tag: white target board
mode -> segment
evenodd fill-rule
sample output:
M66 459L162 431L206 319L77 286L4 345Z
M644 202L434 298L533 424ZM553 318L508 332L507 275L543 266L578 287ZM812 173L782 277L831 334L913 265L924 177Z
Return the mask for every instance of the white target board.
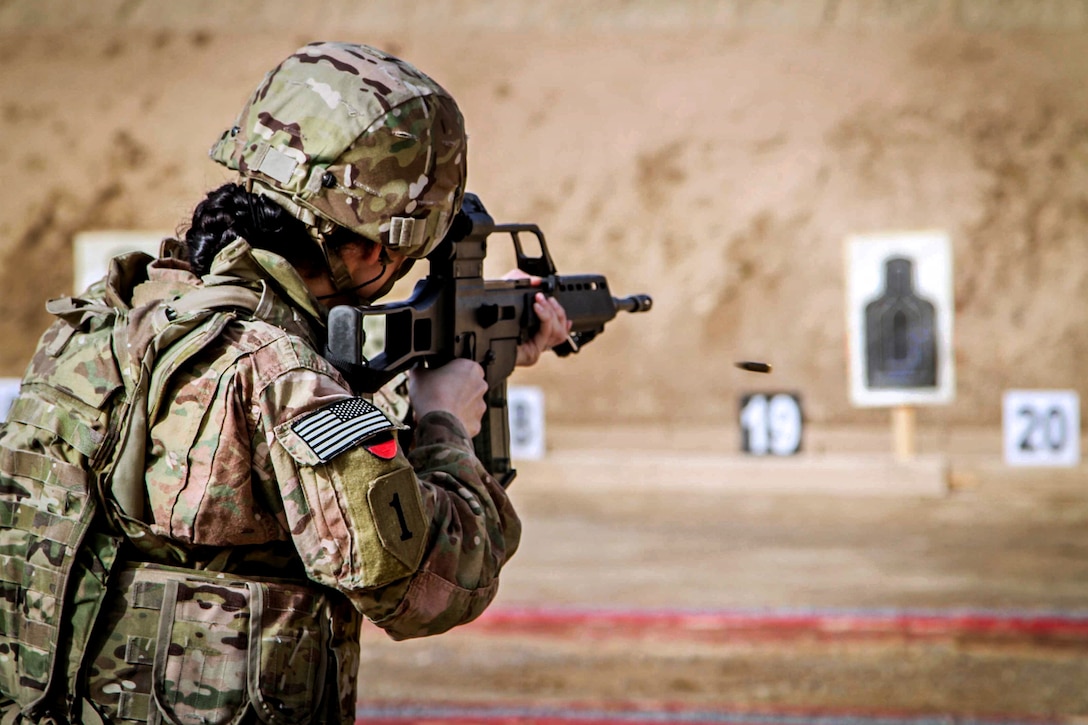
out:
M954 400L953 327L952 258L950 239L943 231L884 233L852 236L847 239L847 328L849 339L849 378L851 399L854 405L862 407L945 404Z
M13 377L0 377L0 422L5 420L12 404L17 396L20 388L21 379Z
M516 464L516 460L539 460L543 458L546 450L545 435L545 405L543 389L534 386L510 385L507 389L508 412L510 435L510 457Z
M1007 390L1003 397L1003 422L1004 456L1006 463L1013 466L1041 466L1070 467L1080 465L1080 406L1078 392L1071 390Z
M85 232L76 235L73 248L74 260L74 293L79 294L92 284L105 276L108 269L109 260L118 255L135 251L143 251L154 257L158 257L161 240L173 235L168 232L114 230Z

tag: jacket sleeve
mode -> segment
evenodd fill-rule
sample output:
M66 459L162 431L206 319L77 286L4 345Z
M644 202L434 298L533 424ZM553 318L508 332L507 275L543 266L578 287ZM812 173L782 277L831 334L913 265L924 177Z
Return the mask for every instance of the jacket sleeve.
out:
M259 400L268 435L270 461L283 504L282 516L310 579L345 593L360 611L395 639L433 635L476 618L495 597L500 569L517 549L522 526L507 496L474 455L470 437L455 416L437 411L422 417L415 432L416 445L409 455L398 449L396 437L385 430L328 450L316 441L305 421L353 398L337 374L311 370L286 371L265 388Z

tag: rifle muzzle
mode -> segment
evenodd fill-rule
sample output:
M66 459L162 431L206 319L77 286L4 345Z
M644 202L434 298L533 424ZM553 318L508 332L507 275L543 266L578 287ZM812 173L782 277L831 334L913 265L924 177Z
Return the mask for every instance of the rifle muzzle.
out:
M633 313L649 311L652 306L652 298L646 294L636 294L621 298L613 298L616 309Z

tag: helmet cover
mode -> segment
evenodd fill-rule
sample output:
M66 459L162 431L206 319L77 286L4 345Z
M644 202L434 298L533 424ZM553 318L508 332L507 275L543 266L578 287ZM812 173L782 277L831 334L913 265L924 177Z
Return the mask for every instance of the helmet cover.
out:
M253 185L254 190L271 198L309 226L328 233L335 224L414 258L424 257L442 239L462 201L466 175L466 138L462 116L453 98L432 79L404 61L366 45L319 42L302 47L268 74L243 108L234 127L223 134L209 153L214 160L237 171Z

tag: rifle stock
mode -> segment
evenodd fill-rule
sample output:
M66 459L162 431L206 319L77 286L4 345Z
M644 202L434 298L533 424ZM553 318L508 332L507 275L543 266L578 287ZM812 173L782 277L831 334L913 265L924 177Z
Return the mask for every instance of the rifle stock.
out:
M506 386L515 366L518 345L529 340L540 326L532 304L538 290L559 300L572 324L570 341L555 348L557 354L568 355L593 339L619 311L644 312L653 306L648 294L614 298L603 275L558 275L541 231L535 224L495 224L475 194L466 194L464 204L445 239L428 257L428 276L420 280L407 300L369 307L337 306L330 309L326 357L341 370L359 392L374 392L396 375L418 365L437 367L457 357L472 359L483 367L488 388L486 413L474 444L477 457L505 488L516 475L510 460ZM488 238L493 233L509 234L514 246L519 269L532 277L486 281L482 273ZM368 336L381 336L385 343L382 351L368 360L363 351ZM520 237L532 234L539 246L539 255L528 255Z

